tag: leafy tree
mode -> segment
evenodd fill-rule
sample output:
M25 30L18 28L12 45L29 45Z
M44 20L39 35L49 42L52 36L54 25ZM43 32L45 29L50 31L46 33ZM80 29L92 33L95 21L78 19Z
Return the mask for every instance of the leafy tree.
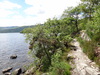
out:
M74 8L73 7L69 7L68 9L63 12L62 18L67 18L65 17L69 18L67 17L71 18L73 18L71 20L73 24L73 21L76 28L78 32L79 28L78 27L78 21L80 17L79 17L81 13L80 8L78 6Z
M99 26L100 22L100 8L93 14L94 16L93 21L89 21L87 25L87 30L91 38L95 40L95 41L99 41L100 43L100 37L99 39L100 35L99 36L100 32L100 24Z
M91 19L92 21L93 13L95 12L95 8L96 10L100 3L100 0L81 0L82 2L80 5L81 8L84 15L84 17L88 17L90 21Z
M73 25L68 25L72 23L71 22L70 18L66 18L65 20L65 18L61 20L58 20L55 18L51 19L48 19L47 22L44 23L44 25L37 25L33 28L31 28L23 30L24 33L26 34L27 38L30 42L30 46L29 48L31 49L35 56L36 57L40 60L39 64L44 65L41 67L41 71L45 72L45 70L46 72L51 65L51 62L52 56L56 53L58 49L61 49L62 53L66 48L68 48L70 41L72 40L71 35L74 31L75 31L77 30L73 30L72 27L75 25L71 24Z

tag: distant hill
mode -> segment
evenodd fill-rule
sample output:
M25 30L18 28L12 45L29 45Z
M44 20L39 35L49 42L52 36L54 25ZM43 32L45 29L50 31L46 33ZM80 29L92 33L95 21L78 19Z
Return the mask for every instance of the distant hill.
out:
M0 33L16 33L14 32L18 33L16 32L21 32L23 29L31 27L34 27L34 25L30 26L23 26L19 27L17 26L5 27L0 27Z

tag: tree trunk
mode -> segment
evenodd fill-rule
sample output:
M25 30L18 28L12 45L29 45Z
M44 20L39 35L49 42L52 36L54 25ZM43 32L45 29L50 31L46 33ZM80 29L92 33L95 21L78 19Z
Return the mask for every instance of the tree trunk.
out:
M44 49L45 53L46 54L49 61L51 64L51 59L49 54L48 53L45 48L45 45L43 44Z
M78 15L76 15L75 25L76 27L77 33L78 31Z

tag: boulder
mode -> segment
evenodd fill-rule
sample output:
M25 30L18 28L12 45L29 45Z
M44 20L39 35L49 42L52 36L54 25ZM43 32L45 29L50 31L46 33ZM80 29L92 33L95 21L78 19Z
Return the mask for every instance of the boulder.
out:
M100 57L100 47L97 47L94 52L95 54L95 56Z
M25 73L26 71L26 69L24 68L20 68L22 69L22 73Z
M32 68L26 71L25 74L26 75L32 75L33 71L34 71L34 67L32 67Z
M12 73L15 75L20 75L22 71L22 70L23 69L19 68L17 69Z
M5 73L10 71L11 69L12 71L12 67L10 67L1 71L3 72L1 73Z
M88 36L86 32L86 30L82 30L81 32L80 30L80 34L82 39L87 41L91 41L91 40Z
M17 55L14 55L10 56L10 59L16 59L17 57Z
M11 75L11 73L9 72L7 72L3 75Z
M31 45L30 44L29 49L32 49L34 47Z

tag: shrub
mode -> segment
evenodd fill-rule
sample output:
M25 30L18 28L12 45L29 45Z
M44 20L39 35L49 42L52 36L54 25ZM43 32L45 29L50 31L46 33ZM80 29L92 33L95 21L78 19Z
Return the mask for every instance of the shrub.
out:
M50 68L50 75L71 75L70 70L71 68L69 64L63 60L61 60L62 53L63 52L59 51L53 56L52 61L52 66Z

